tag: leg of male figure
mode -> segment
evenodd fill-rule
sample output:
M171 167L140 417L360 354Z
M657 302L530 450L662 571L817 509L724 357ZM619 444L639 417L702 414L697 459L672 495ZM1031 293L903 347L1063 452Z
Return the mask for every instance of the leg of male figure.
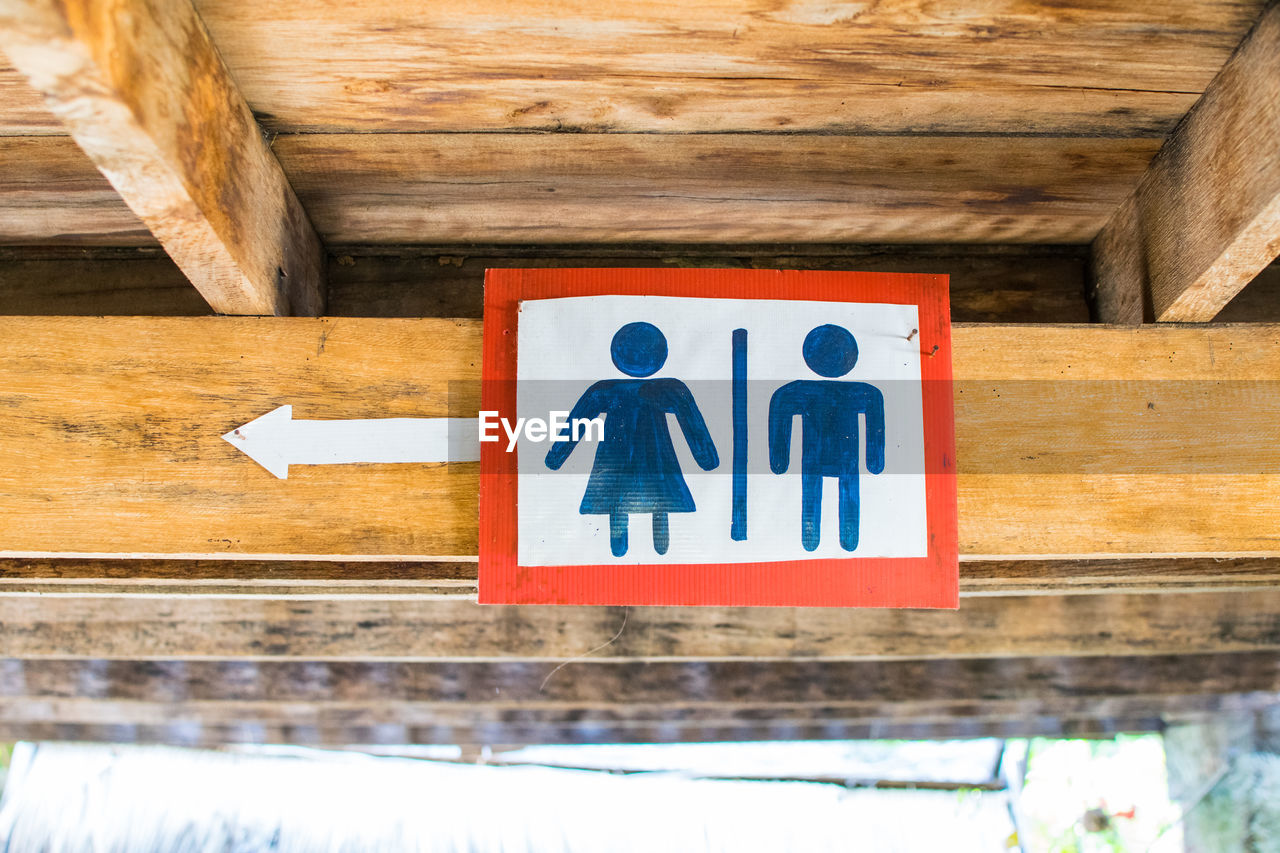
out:
M657 554L662 555L666 553L669 547L669 534L668 513L664 512L656 512L652 514L652 527L654 547Z
M860 498L859 493L858 474L847 474L839 477L839 508L840 540L842 548L847 551L852 551L856 549L859 539Z
M813 551L817 548L820 541L821 508L822 500L822 477L818 475L802 474L802 517L801 521L802 529L802 544L806 551Z
M613 556L618 557L625 555L628 549L628 515L624 513L610 513L610 543Z

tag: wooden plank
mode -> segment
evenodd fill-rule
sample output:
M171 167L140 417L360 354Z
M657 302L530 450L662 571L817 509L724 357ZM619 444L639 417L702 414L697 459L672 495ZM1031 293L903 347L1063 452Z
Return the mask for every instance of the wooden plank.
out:
M872 724L825 723L816 725L760 724L729 727L656 725L646 729L613 730L598 726L585 731L580 726L456 728L444 726L411 727L392 724L368 728L320 728L297 725L275 726L249 721L230 726L207 726L186 721L157 725L121 725L0 722L0 740L63 741L162 744L190 747L214 748L229 744L280 744L335 747L429 745L660 743L883 739L937 740L1030 737L1108 738L1120 733L1161 731L1165 723L1159 718L1090 720L1038 717L1011 719L908 722L883 721Z
M155 238L83 152L67 137L0 137L0 244L111 246L154 246Z
M453 131L514 129L661 132L749 131L1059 133L1163 136L1204 88L1261 10L1262 0L1109 1L1067 6L1022 2L992 4L971 0L939 6L919 0L877 5L721 0L693 5L637 0L604 6L580 0L470 4L453 0L409 7L395 0L371 0L355 5L323 0L267 5L224 0L197 0L198 7L249 102L272 130Z
M478 466L410 465L300 468L285 482L267 475L219 436L284 402L292 402L300 418L423 417L450 415L450 388L478 378L480 326L472 321L251 318L5 318L0 373L7 376L0 397L30 430L0 454L0 492L19 482L39 483L35 492L0 500L4 550L71 550L114 554L181 551L215 557L249 553L324 553L330 546L299 552L292 546L325 529L339 530L352 551L441 557L475 555ZM51 511L80 517L47 528ZM108 535L91 548L86 524ZM94 504L102 510L100 526L84 515ZM353 491L341 481L354 473L362 484ZM93 406L67 408L75 396ZM460 398L475 413L476 400Z
M850 611L836 608L628 608L482 606L460 599L362 598L286 601L256 598L153 596L103 598L68 596L0 596L0 653L13 658L199 659L279 657L322 660L568 660L593 651L592 657L641 660L678 660L748 658L922 658L1243 652L1280 650L1280 590L1159 595L1010 596L973 598L957 611L879 610Z
M882 713L889 707L926 710L945 704L999 707L1040 706L1071 713L1120 708L1112 700L1152 701L1168 712L1188 697L1268 695L1280 691L1280 656L1267 652L1217 654L978 658L939 660L840 661L832 660L644 662L590 658L576 661L548 678L556 664L547 661L385 662L340 662L309 660L125 660L79 659L0 660L0 699L95 699L142 703L291 703L318 707L331 703L372 707L391 702L436 706L562 709L719 707L724 708L838 706L864 714Z
M389 559L466 559L476 555L477 467L471 465L301 466L285 481L275 480L219 436L287 402L301 418L419 417L474 413L480 325L467 320L176 318L5 318L0 343L0 402L14 426L0 438L0 556L90 555L195 557L379 557ZM960 326L954 330L960 547L966 558L1007 559L1124 556L1277 556L1273 495L1280 484L1280 334L1267 324L1214 327Z
M553 662L332 662L309 660L0 660L0 736L53 739L148 740L191 744L248 741L359 743L661 742L682 740L1007 735L1043 732L1054 734L1159 729L1161 717L1202 715L1272 703L1280 686L1280 655L1260 652L1231 654L877 661L699 661L683 663L580 660L548 677Z
M994 146L990 139L959 137L593 134L304 134L278 136L272 147L320 232L328 242L370 244L440 242L703 242L1084 243L1091 240L1140 175L1159 144L1152 139L1006 138Z
M444 726L454 730L571 729L643 730L655 727L876 725L884 722L1017 719L1139 719L1256 710L1280 700L1275 663L1243 667L1269 677L1233 682L1259 689L1219 692L1230 677L1193 681L1183 670L1200 670L1203 656L1190 656L1190 666L1162 665L1188 693L1177 693L1142 673L1143 657L1123 657L1124 667L1097 666L1098 658L1053 658L1049 661L997 660L980 670L971 661L813 662L652 664L672 679L657 688L669 699L657 704L618 677L641 669L632 663L590 663L566 678L596 697L589 704L550 698L544 685L548 665L389 663L264 662L8 661L4 669L23 677L22 683L8 685L0 702L0 722L161 726L167 722L223 726L244 725L337 727ZM827 702L796 686L806 674L822 683L846 674L872 679L890 694L912 693L891 687L896 676L944 681L955 693L927 689L932 698L895 698L863 688L855 701ZM1070 679L1098 669L1105 675L1125 669L1131 682L1115 694ZM995 682L996 675L1018 676L1025 670L1036 676L1057 675L1050 684L1023 681L1010 685ZM735 696L724 702L725 689L703 688L704 681L723 672L735 683ZM361 685L348 680L356 673L375 679L409 678L412 683ZM113 679L137 671L141 683L128 685L103 684L108 671ZM1236 670L1234 658L1257 658L1261 654L1225 654L1218 666ZM742 683L743 669L764 677L752 687ZM71 672L82 677L81 683L48 683ZM292 676L303 684L275 684ZM605 695L604 685L615 685L619 692ZM648 674L643 683L654 686L657 676Z
M1084 292L1086 255L1076 248L1049 246L872 246L807 244L761 245L674 245L598 246L555 247L547 246L424 248L395 255L371 255L368 249L336 250L337 259L331 266L327 314L334 316L422 317L427 316L482 317L482 279L485 269L521 267L649 267L829 270L946 273L950 276L951 315L954 322L1044 323L1089 321Z
M278 136L271 147L324 240L352 244L649 242L1021 243L1084 244L1091 240L1140 176L1160 143L1154 139L933 137L726 135L540 134L319 134ZM64 137L27 137L23 142L30 172L40 175L45 149L54 157L78 156ZM63 187L40 196L38 184L13 203L18 218L24 202L75 209L80 199ZM82 215L71 230L101 242L93 218ZM35 243L19 220L10 242ZM93 178L88 163L80 159L85 181Z
M953 246L925 247L776 244L768 245L688 245L586 246L394 247L376 255L337 248L329 261L327 315L371 317L481 317L483 272L490 267L676 267L868 270L872 271L949 273L952 317L955 322L1088 322L1089 314L1084 295L1085 252L1077 248L1045 246ZM171 260L156 250L23 249L0 249L0 315L118 315L191 316L210 312Z
M1067 594L1124 592L1181 592L1216 589L1239 589L1280 585L1280 560L1257 558L1186 559L1032 560L1013 561L965 560L960 565L960 596L1023 594Z
M795 705L779 706L614 706L607 708L531 708L435 705L397 702L368 703L350 702L287 703L271 700L258 702L198 701L156 702L70 698L0 700L0 722L7 724L41 723L160 726L169 723L228 726L250 722L259 725L328 728L375 728L380 726L443 727L463 733L473 730L579 729L584 735L596 728L619 732L652 730L661 726L739 728L754 726L795 727L870 725L910 721L921 723L961 720L1024 719L1042 717L1077 719L1159 719L1165 711L1182 715L1253 711L1277 703L1280 694L1272 693L1243 696L1199 696L1052 702L957 702L915 706L886 705L863 709L840 706Z
M281 8L204 0L196 4L254 111L271 130L448 131L483 129L654 131L764 130L846 132L1039 133L1161 137L1184 115L1259 12L1261 0L1203 3L1103 3L1069 10L1023 3L994 10L978 3L952 4L944 15L923 2L828 13L759 3L712 4L695 9L640 1L603 12L593 5L575 9L568 27L564 3L523 3L502 12L502 51L494 52L492 12L454 3L417 9L385 1L348 6L317 0ZM0 67L0 135L29 135L62 130L19 74ZM989 62L994 43L1003 61Z
M40 723L159 726L170 723L196 727L295 726L335 730L395 726L451 730L456 740L519 741L532 730L585 739L602 730L627 741L651 730L791 729L1051 718L1085 720L1144 719L1258 709L1275 703L1280 685L1276 656L1255 653L1177 657L1084 658L843 662L839 661L654 663L590 662L547 680L550 664L490 663L447 664L201 661L4 661L0 676L0 725ZM922 679L930 686L916 687L910 680Z
M2 52L0 52L0 136L55 135L62 135L66 132L63 123L49 111L41 94L31 87L26 78L7 63Z
M159 594L257 596L276 598L328 596L412 596L420 600L433 596L476 596L476 562L357 560L238 560L11 558L0 560L0 594L154 595ZM960 567L960 597L988 595L1031 594L1055 595L1118 592L1172 593L1280 587L1280 558L1022 560L1016 561L963 560Z
M1146 238L1140 217L1141 204L1136 194L1130 194L1111 216L1091 244L1091 257L1089 294L1097 321L1106 323L1139 324L1151 314L1146 284L1149 275L1145 250Z
M99 316L108 315L197 316L211 314L212 310L163 250L146 248L90 250L22 247L14 249L0 249L0 315L56 315Z
M1274 263L1260 272L1258 276L1236 295L1216 317L1215 322L1273 322L1280 321L1280 263Z
M11 62L47 97L48 106L216 311L243 314L317 314L323 307L323 251L310 224L195 11L188 2L77 0L5 0L0 6L0 44Z
M433 596L476 596L476 561L274 560L204 560L56 559L0 559L0 594L30 592L105 595L174 594L247 595L280 598L342 595L411 596L421 599ZM1245 575L1261 583L1266 569L1245 570ZM1240 580L1241 585L1253 585L1247 580Z
M1248 282L1280 254L1280 159L1274 155L1280 144L1280 8L1273 3L1155 158L1129 201L1119 209L1095 242L1095 277L1100 316L1105 322L1141 322L1146 314L1159 321L1205 322L1212 319Z

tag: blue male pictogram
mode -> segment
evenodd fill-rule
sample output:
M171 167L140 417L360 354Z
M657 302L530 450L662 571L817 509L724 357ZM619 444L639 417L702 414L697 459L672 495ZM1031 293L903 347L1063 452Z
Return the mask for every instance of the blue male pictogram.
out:
M569 422L605 415L604 437L597 449L590 478L579 509L580 515L607 514L610 520L610 547L615 558L626 554L628 547L628 513L651 513L654 544L657 554L665 554L669 546L668 513L695 511L695 505L676 457L666 418L667 413L674 413L698 465L708 471L720 465L718 455L701 413L687 385L674 378L644 379L662 368L668 353L666 337L650 323L636 322L622 326L612 339L610 351L614 366L633 379L610 379L596 382L582 394L570 413ZM579 439L558 437L544 464L554 470L564 465Z
M866 417L866 465L869 473L881 474L885 463L885 430L883 394L875 387L863 382L833 380L850 372L858 360L858 347L852 334L842 327L829 324L813 328L805 338L802 351L807 366L827 380L797 380L784 385L772 395L769 410L769 453L771 470L776 474L786 473L790 462L792 422L795 415L801 416L803 440L801 466L801 538L804 549L811 552L819 546L823 480L826 476L838 479L840 542L845 551L855 551L859 537L859 414Z

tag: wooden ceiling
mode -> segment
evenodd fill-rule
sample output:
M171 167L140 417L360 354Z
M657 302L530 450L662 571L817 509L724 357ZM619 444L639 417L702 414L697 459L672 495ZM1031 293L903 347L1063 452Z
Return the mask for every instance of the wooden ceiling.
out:
M1139 137L1162 136L1193 103L1261 12L1263 0L1099 0L1075 4L991 0L868 2L829 0L716 0L695 4L649 0L603 4L589 0L502 0L490 3L302 0L284 5L231 0L201 0L195 4L240 89L268 131L281 133L569 131L603 133L816 132L844 134L996 134ZM6 133L56 133L58 126L26 96L5 117ZM5 89L23 84L9 73Z
M945 736L1160 728L1165 715L1271 703L1280 688L1280 561L1275 543L1275 421L1278 326L1090 328L1083 283L1092 264L1107 320L1141 321L1159 263L1176 291L1217 300L1188 319L1207 320L1257 269L1222 276L1223 260L1274 249L1266 231L1279 204L1279 21L1275 2L989 0L650 2L195 2L234 83L202 89L189 78L211 54L136 10L193 20L189 3L0 0L11 21L109 8L138 27L87 26L47 51L55 68L79 49L133 49L139 72L107 79L105 99L162 114L75 125L100 163L124 153L197 186L182 211L214 222L266 210L279 221L290 185L322 240L257 239L267 227L163 244L120 198L155 202L127 179L112 187L20 74L0 66L0 314L144 314L150 318L2 318L0 402L13 421L0 452L0 737L83 737L179 741L662 740L773 737ZM333 418L440 400L441 376L473 377L482 270L518 265L763 267L951 272L952 318L999 325L956 327L963 603L958 613L475 607L475 473L361 471L290 477L287 493L217 436L287 397ZM241 294L279 296L291 280L262 249L289 251L301 242L329 254L329 269L310 283L328 319L159 319L158 314L265 313L207 287L202 250L238 250L223 278L255 277ZM250 109L280 166L271 190L225 163L261 143ZM1278 267L1267 290L1246 288L1236 319L1275 319ZM51 84L65 116L86 81ZM1272 11L1228 68L1220 73L1267 6ZM112 144L123 128L138 150Z
M195 5L305 208L326 244L792 241L928 243L1088 243L1135 185L1165 136L1194 103L1263 10L1262 0L1058 3L998 2L791 2L629 3L557 2L437 3L205 0ZM0 242L12 245L154 246L152 238L16 72L3 66L0 82Z

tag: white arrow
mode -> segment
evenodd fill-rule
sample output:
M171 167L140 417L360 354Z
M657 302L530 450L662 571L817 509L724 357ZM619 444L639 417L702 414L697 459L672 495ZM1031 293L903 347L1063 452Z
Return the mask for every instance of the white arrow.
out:
M339 420L292 420L292 405L284 405L222 436L278 478L287 479L289 465L463 462L479 460L478 424L475 418L406 418Z

